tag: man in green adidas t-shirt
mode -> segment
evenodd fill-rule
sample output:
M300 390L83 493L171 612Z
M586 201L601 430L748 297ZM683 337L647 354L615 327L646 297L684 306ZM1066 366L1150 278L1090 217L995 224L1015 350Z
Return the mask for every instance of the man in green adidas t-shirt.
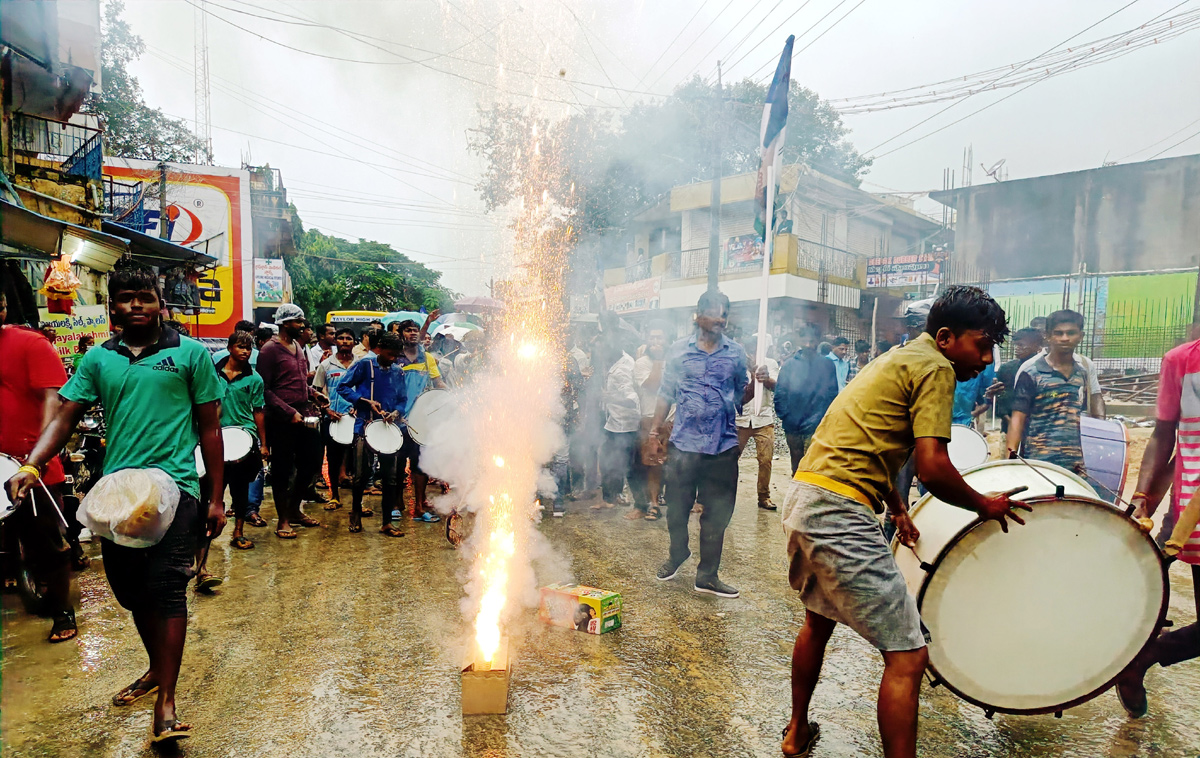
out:
M124 331L83 356L74 375L60 391L63 406L42 434L22 470L9 481L9 490L22 497L36 483L39 472L62 448L87 409L98 401L103 405L108 432L103 474L129 469L157 468L169 474L179 487L181 496L173 521L159 543L147 548L133 548L101 540L106 575L118 602L131 612L151 662L147 672L112 698L115 705L127 705L157 690L151 737L155 743L190 736L190 726L177 719L174 700L187 626L186 588L192 574L195 551L202 537L213 538L225 527L224 506L217 493L223 493L223 448L219 422L219 403L224 391L206 349L197 341L184 337L162 324L163 300L155 273L147 269L124 269L110 273L108 291L111 320ZM194 453L198 440L215 495L203 509Z

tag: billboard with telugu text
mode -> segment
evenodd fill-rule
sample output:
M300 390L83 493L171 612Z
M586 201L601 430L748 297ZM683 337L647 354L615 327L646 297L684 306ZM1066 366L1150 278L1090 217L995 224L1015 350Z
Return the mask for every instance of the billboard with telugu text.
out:
M75 305L72 315L50 313L44 308L39 308L39 319L44 324L52 324L56 335L55 346L61 358L68 361L75 353L80 338L85 335L91 335L96 346L109 339L110 334L109 319L106 305Z
M169 240L186 247L193 247L217 258L217 266L201 273L198 284L201 312L185 319L194 337L225 338L231 333L237 321L248 317L253 306L254 280L249 174L245 170L224 167L169 163L167 167L167 200L166 221ZM123 182L147 184L143 199L144 214L139 231L159 237L160 221L159 196L159 163L151 161L105 157L104 172Z

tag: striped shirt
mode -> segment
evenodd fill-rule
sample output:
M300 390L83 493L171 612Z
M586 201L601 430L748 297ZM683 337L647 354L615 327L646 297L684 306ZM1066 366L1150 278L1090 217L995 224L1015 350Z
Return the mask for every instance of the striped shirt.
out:
M1160 383L1156 407L1157 420L1177 423L1178 449L1172 493L1171 506L1178 518L1192 496L1200 486L1200 339L1183 345L1168 352L1161 362ZM1200 564L1200 527L1191 534L1179 559L1194 565Z

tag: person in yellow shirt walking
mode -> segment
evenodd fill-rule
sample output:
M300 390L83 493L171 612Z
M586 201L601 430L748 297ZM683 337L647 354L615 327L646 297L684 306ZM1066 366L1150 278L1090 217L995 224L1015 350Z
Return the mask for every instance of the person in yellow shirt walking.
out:
M1007 532L1006 517L1023 524L1008 493L980 494L967 485L951 463L947 452L956 382L976 377L992 360L992 348L1008 335L1003 309L979 288L956 286L945 291L931 307L924 332L904 346L884 354L864 368L830 406L798 468L781 512L790 562L788 579L804 601L807 616L794 647L792 674L792 719L783 732L784 756L809 756L820 732L817 724L808 720L809 705L819 677L826 645L837 623L844 623L882 652L885 664L878 702L878 718L885 757L910 758L916 755L917 709L920 680L928 662L927 641L915 601L908 592L876 514L888 509L896 523L900 542L911 547L920 536L907 513L905 500L892 485L901 467L915 450L918 477L937 498L999 521Z

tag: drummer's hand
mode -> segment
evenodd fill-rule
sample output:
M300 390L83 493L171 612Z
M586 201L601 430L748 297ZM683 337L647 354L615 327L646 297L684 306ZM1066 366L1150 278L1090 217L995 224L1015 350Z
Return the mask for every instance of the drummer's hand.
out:
M1129 500L1129 504L1134 507L1132 518L1139 522L1143 519L1150 519L1151 515L1149 511L1148 502L1148 498L1144 495L1140 494L1136 494Z
M1010 499L1012 495L1025 491L1027 487L1023 486L1000 492L993 492L983 495L977 509L980 517L985 520L997 520L1003 532L1008 533L1008 524L1005 518L1010 518L1017 524L1024 525L1025 521L1012 510L1018 508L1031 512L1032 508L1028 505L1019 501L1014 501Z
M7 481L5 486L11 503L17 503L24 498L37 482L38 478L30 472L19 471Z
M393 423L397 421L399 417L399 411L395 411L383 414L384 420L388 422Z
M769 371L765 365L761 366L758 366L754 371L755 380L759 382L766 382L770 379Z
M897 531L897 536L901 544L913 549L915 549L916 543L920 536L919 530L914 525L908 512L897 514L892 514L892 519Z
M270 453L269 449L265 444L260 447L260 455L263 461L268 461L270 457Z
M985 390L984 395L986 398L990 399L1002 393L1005 388L1005 384L999 380L995 381Z
M331 419L336 422L342 418L343 414L336 412L330 408L325 411Z
M304 424L304 418L302 414L298 412L295 412L292 419L292 423L297 424Z
M372 410L377 414L382 416L386 414L385 413L381 405L378 401L370 400L369 399L365 401Z
M219 500L214 500L210 505L208 513L207 522L206 537L211 539L220 535L226 523L225 508L223 501Z

